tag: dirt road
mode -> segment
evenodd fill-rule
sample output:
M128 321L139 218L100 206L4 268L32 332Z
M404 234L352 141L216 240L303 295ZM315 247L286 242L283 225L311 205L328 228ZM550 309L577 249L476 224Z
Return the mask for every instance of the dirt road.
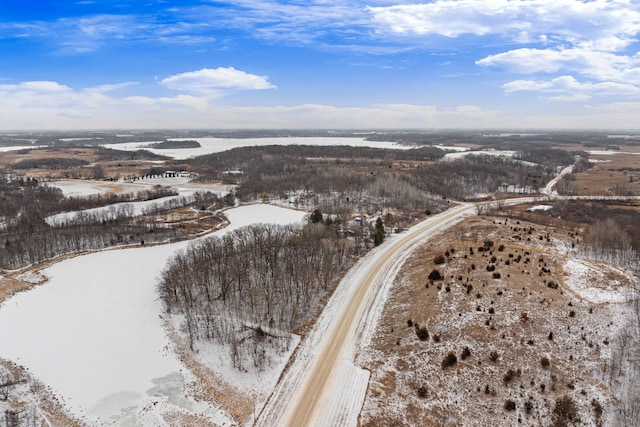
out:
M279 425L298 426L323 425L326 418L324 410L330 410L332 397L340 394L332 390L332 384L336 379L337 366L346 359L352 362L356 345L357 333L363 314L371 310L371 305L379 301L376 297L378 289L384 285L385 273L399 260L403 260L414 247L437 232L454 224L464 217L475 213L475 204L462 204L429 219L411 228L403 234L395 236L374 252L373 256L363 259L356 273L346 276L339 288L347 287L351 291L346 293L345 298L334 307L328 306L330 319L325 323L320 318L315 333L310 334L296 356L296 361L285 374L255 425Z

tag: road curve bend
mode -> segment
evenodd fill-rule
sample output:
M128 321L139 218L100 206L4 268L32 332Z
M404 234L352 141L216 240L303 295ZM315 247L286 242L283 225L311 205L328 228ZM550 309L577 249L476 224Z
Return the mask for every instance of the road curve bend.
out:
M282 377L254 425L261 426L299 426L322 425L327 416L323 411L332 409L328 402L335 393L331 388L332 383L338 383L335 379L339 364L346 360L353 361L356 344L356 334L364 314L370 311L380 289L393 278L386 274L388 270L395 268L396 272L401 263L416 246L434 234L448 228L466 216L475 214L476 204L464 203L430 218L389 239L357 263L342 280L314 328L307 336L294 356L294 360Z

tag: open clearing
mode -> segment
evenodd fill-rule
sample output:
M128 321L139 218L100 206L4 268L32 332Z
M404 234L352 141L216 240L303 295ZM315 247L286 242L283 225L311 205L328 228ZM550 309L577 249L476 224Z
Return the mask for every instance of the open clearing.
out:
M621 325L617 321L628 308L624 304L628 282L639 279L628 272L605 265L576 260L573 248L580 238L573 232L502 217L480 217L470 219L428 242L413 253L394 282L371 344L360 352L359 365L371 371L371 379L359 422L364 426L416 425L421 426L551 425L555 400L568 395L575 403L583 423L594 426L608 418L614 404L606 382L611 380L599 372L605 368ZM428 278L435 269L441 274L441 279ZM605 408L600 419L596 408ZM446 358L451 351L457 361Z

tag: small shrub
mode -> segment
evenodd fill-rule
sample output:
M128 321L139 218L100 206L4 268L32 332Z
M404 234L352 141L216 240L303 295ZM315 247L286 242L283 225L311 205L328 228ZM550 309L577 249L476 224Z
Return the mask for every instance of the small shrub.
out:
M499 358L499 355L497 351L491 351L489 357L492 362L497 362Z
M514 370L510 369L509 369L503 378L504 383L507 384L511 382L514 378L516 376L516 372Z
M569 317L573 317L571 318L575 317L575 313L576 314L574 310L571 310L569 313Z
M533 403L532 405L531 401L526 401L524 405L525 409L527 413L530 413L533 408Z
M571 397L567 396L562 397L557 399L553 412L554 416L553 426L565 426L579 422L578 411L575 403Z
M603 413L603 408L599 401L595 399L593 399L591 403L591 404L593 408L596 420L598 422L600 421Z
M456 355L452 352L449 352L445 357L441 363L442 369L445 369L456 364L457 363L457 359Z
M494 314L495 312L495 311L494 307L490 307L488 311L490 315L491 314Z
M426 387L422 386L420 386L417 390L417 392L418 396L422 398L426 397L427 393L427 391Z
M553 289L558 289L558 285L557 283L553 281L549 281L547 284L547 287Z
M443 278L440 272L436 269L432 270L428 277L431 280L442 280Z
M441 254L435 256L433 260L434 264L439 265L445 263L445 256Z
M428 340L429 336L429 335L428 331L426 327L422 327L420 328L416 328L416 334L421 341L425 341Z
M512 411L516 409L516 403L512 400L507 400L506 402L505 400L504 408L509 411Z
M550 366L550 362L548 358L546 357L542 357L541 360L541 364L543 368L548 368Z
M407 320L407 325L408 327L412 327L413 326L413 322L412 319L408 319L410 320Z
M500 279L501 277L501 273L499 272L494 272L493 274L493 278L496 279Z
M486 249L493 247L494 243L492 240L491 240L488 239L483 242L485 248L488 248Z
M502 243L500 246L499 244L498 251L504 251L505 247Z
M467 358L471 355L471 352L468 346L465 346L462 351L461 356L461 360L465 360Z
M439 343L441 340L441 334L437 333L439 334L434 334L432 337L434 342Z
M489 273L490 272L494 271L496 267L494 266L496 265L491 264L489 265L487 265L486 269Z

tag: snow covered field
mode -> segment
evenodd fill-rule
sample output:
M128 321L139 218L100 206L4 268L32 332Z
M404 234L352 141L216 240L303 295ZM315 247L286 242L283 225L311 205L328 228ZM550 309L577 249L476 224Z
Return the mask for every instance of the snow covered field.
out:
M136 142L120 144L105 144L105 148L127 151L145 149L154 153L178 159L185 159L202 155L225 151L233 148L251 146L282 145L303 145L326 146L350 146L398 149L408 149L413 147L390 142L372 141L367 141L363 138L333 137L274 137L270 138L248 138L244 139L228 138L181 138L171 139L176 141L193 140L198 141L202 146L198 148L170 149L157 149L148 147L158 142Z
M443 160L457 160L465 157L469 155L478 155L495 156L512 157L515 155L515 151L507 150L500 150L489 149L485 150L464 150L446 154Z
M155 290L158 276L174 252L188 246L188 241L175 244L98 252L60 262L43 271L49 279L48 283L12 297L0 307L0 357L12 360L27 367L39 379L52 388L74 414L84 418L91 425L166 425L159 415L170 412L204 413L218 425L229 425L232 421L219 409L189 399L181 386L192 378L174 353L163 328L162 307ZM231 224L222 233L260 221L269 223L286 224L302 221L306 213L274 206L261 204L238 207L226 212ZM263 387L273 386L280 372L272 373L276 378L262 378Z
M156 185L169 186L177 191L179 195L138 202L125 202L92 209L82 210L83 213L93 214L102 213L108 217L115 217L115 212L119 206L127 206L131 211L132 216L142 215L147 208L162 204L176 198L192 196L197 191L208 191L216 194L221 197L227 194L234 187L230 185L192 182L190 178L150 178L133 183L119 182L115 183L102 181L80 180L64 180L48 182L47 184L61 189L66 197L72 196L79 197L106 193L110 192L119 193L136 193L140 191L152 189ZM46 217L45 221L50 225L54 225L72 220L77 216L79 212L65 212Z

